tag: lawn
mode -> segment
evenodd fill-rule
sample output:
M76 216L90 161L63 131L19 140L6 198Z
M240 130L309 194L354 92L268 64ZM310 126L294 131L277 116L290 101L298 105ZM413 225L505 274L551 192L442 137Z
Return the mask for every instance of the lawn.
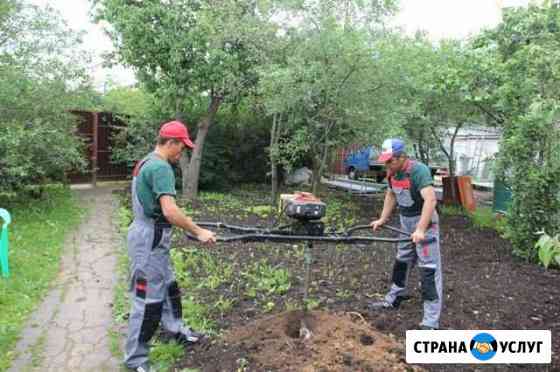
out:
M72 192L67 188L60 186L49 187L40 200L31 198L4 200L1 205L12 213L12 223L10 227L10 253L9 257L11 276L7 278L0 278L0 371L6 370L14 356L13 349L26 320L47 291L51 282L57 274L64 241L68 234L79 224L85 211L78 203Z

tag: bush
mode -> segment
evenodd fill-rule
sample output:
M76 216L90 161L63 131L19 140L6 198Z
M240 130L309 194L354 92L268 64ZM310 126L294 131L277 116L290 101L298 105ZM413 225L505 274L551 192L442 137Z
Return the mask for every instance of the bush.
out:
M223 110L219 112L208 132L203 150L199 185L200 189L221 190L234 184L245 183L264 183L268 167L268 151L270 132L270 123L247 109L241 108L233 112L225 105ZM163 112L156 98L147 103L144 112L140 114L136 113L120 117L128 125L116 134L113 151L113 160L119 162L127 162L130 166L153 150L158 129L161 124L173 119L171 112ZM198 118L205 114L203 110L195 111L185 118L192 138L196 138L196 125ZM180 172L177 172L177 188L181 187Z
M89 108L94 94L88 85L88 77L84 67L87 63L88 54L80 49L80 36L69 30L61 16L50 7L38 7L21 0L10 0L1 2L0 9L0 112L0 190L13 192L21 190L24 186L62 180L66 172L72 169L80 170L84 164L81 141L75 135L76 119L68 111L74 109Z
M13 121L0 125L0 189L18 191L30 184L42 184L49 182L63 180L66 172L72 169L80 169L86 165L82 155L82 144L73 132L74 122L69 118L62 118L58 120L49 120L37 119L25 123L18 121Z
M268 157L266 149L269 145L269 129L266 122L261 121L256 117L248 116L237 122L232 122L234 118L225 115L219 118L208 134L204 149L200 178L200 189L225 189L233 184L246 183L264 183L268 167Z
M531 111L506 130L500 153L501 170L512 190L512 201L508 214L506 229L506 236L512 242L515 254L528 260L536 261L537 257L537 250L535 244L538 238L537 233L542 230L555 234L559 232L560 224L560 142L560 132L556 127L554 118L558 117L558 112L555 107L547 104L536 104L531 107Z
M508 212L506 231L507 237L511 240L515 254L528 260L536 261L538 257L536 246L539 231L543 230L552 235L560 232L560 128L558 124L560 119L560 77L557 73L560 65L560 8L556 2L547 1L525 7L512 8L504 12L503 22L494 29L484 33L477 45L486 45L486 50L480 51L491 53L494 72L485 77L493 83L487 85L488 103L492 108L492 121L504 129L498 157L498 177L505 180L512 190L512 203Z

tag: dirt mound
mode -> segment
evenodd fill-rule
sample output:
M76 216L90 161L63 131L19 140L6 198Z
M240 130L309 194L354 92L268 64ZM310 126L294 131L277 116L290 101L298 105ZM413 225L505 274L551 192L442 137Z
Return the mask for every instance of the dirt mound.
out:
M227 332L221 340L211 345L207 345L204 354L209 357L206 361L198 360L201 365L196 366L204 371L225 371L238 370L253 371L303 371L307 372L348 371L388 371L421 370L405 363L403 346L392 338L370 327L358 313L335 314L319 311L306 314L304 320L302 311L289 311L258 320L241 327L234 328ZM300 327L302 319L312 334L306 341L300 337ZM197 350L193 350L193 355L197 355Z

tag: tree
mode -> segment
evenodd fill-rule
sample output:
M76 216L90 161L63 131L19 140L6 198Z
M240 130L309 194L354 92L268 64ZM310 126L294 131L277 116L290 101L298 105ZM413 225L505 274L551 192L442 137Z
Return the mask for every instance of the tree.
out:
M116 86L110 88L104 95L102 99L103 110L106 110L118 114L143 117L147 115L151 106L155 103L155 97L144 89L137 87L124 87Z
M41 8L16 0L11 0L0 4L0 90L0 184L2 189L19 191L27 184L39 184L51 180L62 180L67 171L84 166L85 162L81 154L82 144L75 135L76 119L67 111L93 104L93 94L82 63L88 56L79 52L80 38L69 31L59 14L49 7Z
M290 130L290 136L281 138L276 135L272 135L271 152L273 168L278 159L289 168L297 160L308 154L312 161L314 193L326 166L329 155L335 147L346 144L356 137L359 128L365 128L371 121L371 107L378 90L382 88L380 72L382 61L376 61L371 43L371 39L359 22L354 22L350 10L362 5L368 7L368 11L385 12L383 6L374 7L372 2L361 2L349 1L342 5L347 11L344 17L340 18L340 3L331 1L304 3L301 8L292 8L288 10L297 13L303 20L297 29L289 28L286 35L287 42L283 43L289 51L284 60L274 61L260 70L261 90L267 113L275 117L275 131L281 126Z
M187 168L183 160L183 174L187 174L187 184L186 197L191 198L197 197L199 173L205 139L223 102L233 102L249 92L256 82L255 68L264 55L269 34L274 31L268 22L269 7L249 0L239 1L230 0L220 1L205 0L197 1L179 0L164 2L157 0L148 0L141 2L133 2L126 0L99 0L99 17L109 22L112 26L109 33L115 45L121 61L136 68L139 78L149 90L166 99L175 110L175 117L182 119L187 111L192 111L192 103L203 97L207 99L206 113L198 120L194 150Z
M455 175L455 140L462 127L473 125L487 125L487 119L473 103L480 100L477 85L479 61L480 57L471 52L468 46L458 41L446 40L434 46L422 35L418 35L414 38L402 40L398 54L403 62L396 62L402 66L401 81L395 85L403 92L401 105L404 118L402 126L408 138L412 140L419 158L426 163L441 154L447 159L450 176Z
M507 221L507 235L514 244L514 252L527 259L536 260L537 252L535 246L538 231L544 230L551 235L558 233L560 224L560 198L560 128L558 124L560 120L560 8L552 2L546 2L541 6L532 5L527 8L510 9L504 13L504 21L494 29L483 33L472 44L478 52L493 55L495 62L486 77L487 86L481 100L481 110L495 123L503 128L503 137L498 158L498 176L511 186L513 198Z

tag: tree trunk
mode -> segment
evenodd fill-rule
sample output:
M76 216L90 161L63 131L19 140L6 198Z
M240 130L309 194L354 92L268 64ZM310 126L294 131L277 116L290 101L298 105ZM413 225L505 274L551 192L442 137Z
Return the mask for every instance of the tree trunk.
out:
M454 148L455 140L459 130L462 126L462 124L461 124L456 127L451 139L450 143L450 147L448 156L449 162L449 175L451 176L455 176L455 167Z
M274 113L273 118L273 122L271 131L270 148L271 174L271 203L273 207L276 205L278 192L278 167L276 159L276 156L273 155L273 152L277 144L278 140L279 130L278 115Z
M314 155L313 158L313 167L312 172L313 170L312 179L312 193L315 194L317 193L318 186L320 178L320 175L321 161L318 157Z
M186 193L186 191L188 187L188 181L187 183L188 177L189 161L190 161L188 153L185 151L182 152L179 163L181 171L182 179L181 178L182 184L182 191L183 197Z
M328 155L329 147L327 141L328 140L325 140L322 157L321 160L318 173L316 178L317 186L316 184L315 189L317 188L321 181L322 175L326 167L326 164L328 159Z
M190 159L188 153L185 151L182 152L179 164L181 172L181 191L184 196L186 194L189 164ZM176 101L175 119L184 123L184 118L185 116L181 106L181 99L177 96Z
M326 126L325 131L324 144L323 142L321 157L322 158L318 159L314 156L315 162L314 160L313 178L313 182L312 191L314 194L317 192L318 186L320 183L323 171L324 171L328 156L329 147L328 144L330 128L330 124Z
M415 155L415 156L417 159L421 159L420 151L419 150L420 146L419 142L418 144L414 144L413 147Z
M429 150L429 145L426 143L424 143L420 148L421 160L423 164L429 165L430 161Z
M442 151L448 159L449 171L449 177L455 176L455 168L454 149L454 145L456 137L459 131L463 124L458 124L455 128L454 132L450 140L450 146L449 151L446 150L442 140L435 130L435 129L431 128L432 133L434 137L439 144Z
M449 151L446 150L442 140L434 128L430 128L431 131L434 137L439 144L442 151L446 156L448 160L449 170L448 176L442 179L444 192L444 203L450 205L455 205L460 204L460 199L458 186L455 174L454 146L456 137L463 124L457 124L453 134L451 137L450 142Z
M428 144L428 140L426 137L426 132L423 128L420 133L420 141L418 145L420 152L420 159L424 164L429 165L430 165L430 155L429 151L430 147Z
M224 97L213 95L212 94L207 114L198 123L197 127L198 129L195 144L195 148L193 151L188 168L187 179L187 185L185 197L189 200L193 200L197 198L201 161L203 148L208 131L214 120L216 114Z
M454 139L452 139L450 143L450 150L448 155L449 175L451 176L455 176L455 168L454 149Z

